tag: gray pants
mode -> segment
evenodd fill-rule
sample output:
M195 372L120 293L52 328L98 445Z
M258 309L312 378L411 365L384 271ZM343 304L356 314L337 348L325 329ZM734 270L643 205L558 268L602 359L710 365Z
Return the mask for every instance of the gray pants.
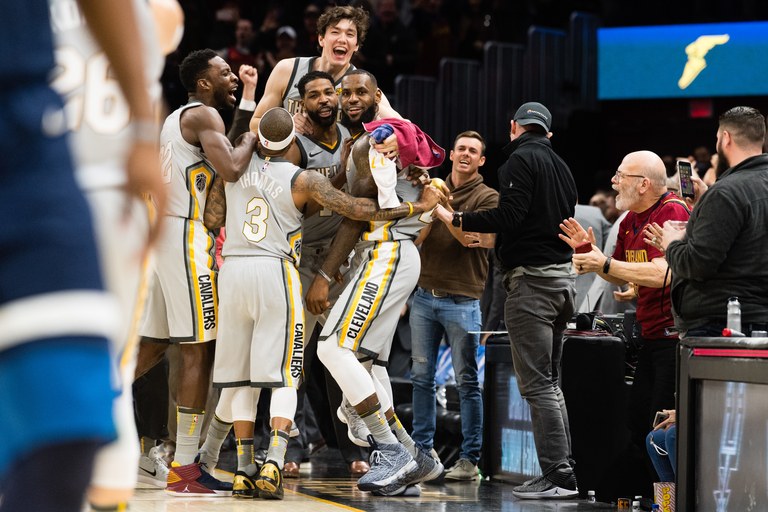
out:
M564 330L574 311L575 279L570 277L539 277L526 275L510 278L509 274L504 280L507 296L505 307L505 318L510 337L512 357L520 393L530 406L534 439L542 474L547 475L563 464L570 465L571 445L567 412L559 382Z

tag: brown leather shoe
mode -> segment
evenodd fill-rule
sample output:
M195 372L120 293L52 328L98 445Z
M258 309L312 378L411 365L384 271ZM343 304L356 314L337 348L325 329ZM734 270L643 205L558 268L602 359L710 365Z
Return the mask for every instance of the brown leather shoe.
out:
M361 476L367 473L370 469L370 465L365 461L361 460L357 460L350 463L349 468L351 475L357 477Z
M286 478L299 478L300 474L300 464L295 462L285 462L283 470L283 476Z

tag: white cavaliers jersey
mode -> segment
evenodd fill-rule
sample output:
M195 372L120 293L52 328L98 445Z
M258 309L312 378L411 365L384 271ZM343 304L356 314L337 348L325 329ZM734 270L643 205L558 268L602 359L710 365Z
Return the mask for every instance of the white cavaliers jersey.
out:
M130 124L130 111L106 56L93 38L78 7L77 0L49 0L52 28L55 38L55 56L57 66L52 75L52 86L64 99L68 126L72 133L71 142L76 162L76 174L80 186L86 190L124 185L127 181L124 169L126 155L131 141ZM142 40L136 42L137 51L143 51L148 91L154 102L160 101L161 92L159 80L165 61L160 51L153 18L146 0L133 0Z
M391 221L370 221L367 228L361 236L361 240L368 241L388 241L409 239L415 240L422 229L432 222L431 211ZM401 202L414 202L419 199L423 186L414 187L407 177L407 171L399 170L395 190L397 196ZM357 173L353 158L348 159L347 178L348 185L354 183Z
M328 146L302 134L297 134L297 143L302 156L301 168L318 172L330 179L334 178L341 170L341 156L344 139L350 136L349 129L337 123L337 142L333 148ZM327 243L336 233L344 217L324 207L323 209L303 221L303 245L308 245L317 242Z
M313 70L314 61L319 57L296 57L294 61L294 66L282 99L282 105L292 116L303 111L303 106L301 102L301 96L298 89L298 83L305 74ZM341 91L341 80L343 76L333 84L338 95ZM356 69L354 65L350 64L347 73L352 70ZM337 120L341 118L341 109L339 113Z
M226 202L227 206L226 221L227 236L221 254L226 258L232 256L271 256L291 261L295 266L299 265L302 238L301 225L303 214L296 208L291 192L293 180L303 170L288 161L278 158L272 158L268 162L254 153L248 168L238 181L233 183L225 183Z
M214 169L205 157L202 149L187 142L182 135L180 121L181 115L185 110L202 106L201 102L193 102L183 106L176 110L167 117L163 125L160 138L162 174L163 180L167 187L168 195L166 215L202 221L208 193L216 174Z

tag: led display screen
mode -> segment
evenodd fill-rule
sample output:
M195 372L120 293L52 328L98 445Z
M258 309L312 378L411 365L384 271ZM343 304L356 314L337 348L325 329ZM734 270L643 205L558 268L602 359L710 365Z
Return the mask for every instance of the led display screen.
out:
M598 98L602 100L658 98L695 98L719 96L751 96L768 94L768 22L744 22L598 29Z
M758 510L768 510L768 385L724 381L704 380L700 382L697 409L699 413L696 426L695 465L696 511L701 512L716 512Z

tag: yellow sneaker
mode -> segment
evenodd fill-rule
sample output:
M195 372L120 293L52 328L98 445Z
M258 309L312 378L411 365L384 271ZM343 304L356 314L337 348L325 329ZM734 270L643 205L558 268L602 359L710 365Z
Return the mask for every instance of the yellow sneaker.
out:
M284 494L281 471L275 462L268 460L263 465L254 483L259 490L259 497L263 499L283 499Z

